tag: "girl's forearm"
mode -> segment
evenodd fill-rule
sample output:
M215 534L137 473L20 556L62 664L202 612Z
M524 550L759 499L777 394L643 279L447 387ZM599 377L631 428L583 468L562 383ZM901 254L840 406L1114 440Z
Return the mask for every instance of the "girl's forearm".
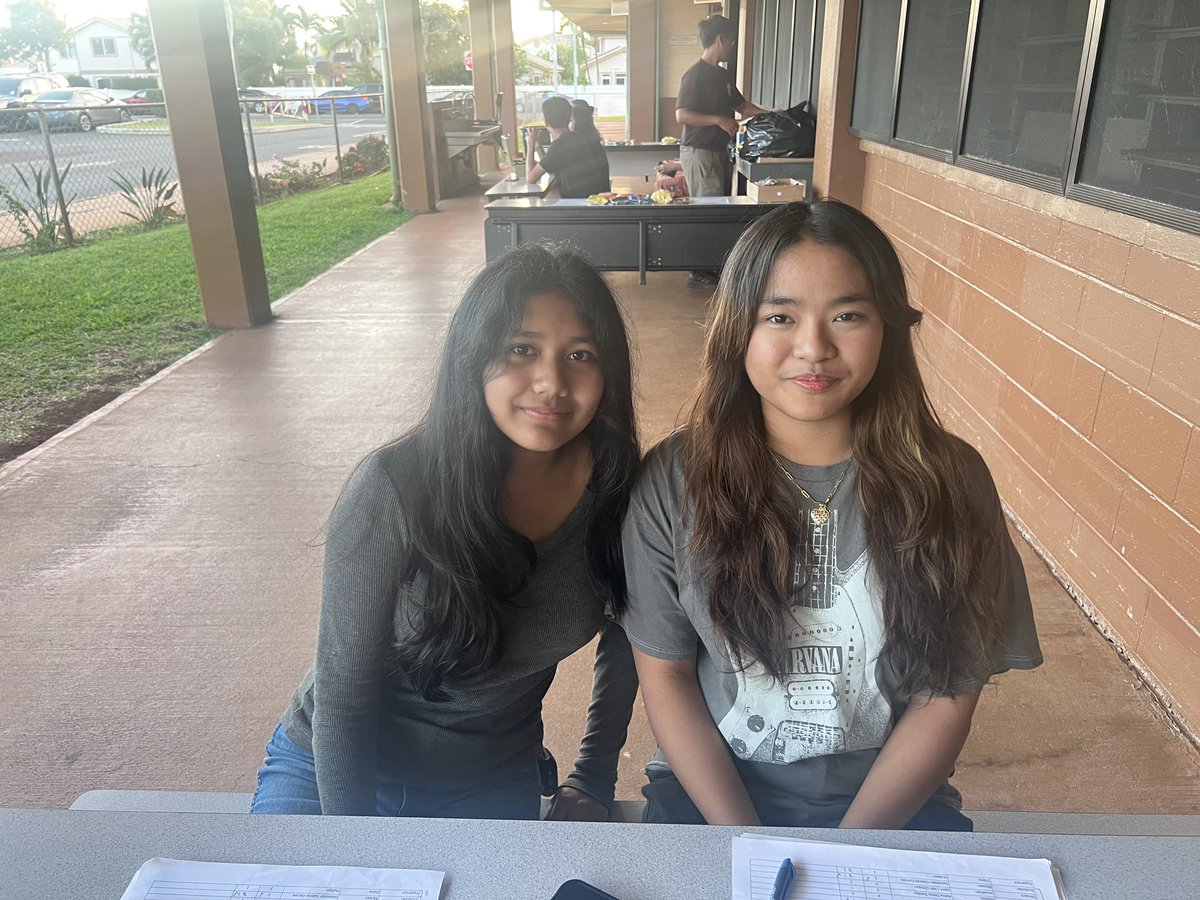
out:
M915 699L897 722L841 823L844 828L901 829L908 823L949 775L969 733L972 718L979 696L977 692L956 697Z
M659 746L679 781L709 824L760 825L757 813L733 762L726 744L713 720L697 681L695 661L666 661L633 650L648 718Z

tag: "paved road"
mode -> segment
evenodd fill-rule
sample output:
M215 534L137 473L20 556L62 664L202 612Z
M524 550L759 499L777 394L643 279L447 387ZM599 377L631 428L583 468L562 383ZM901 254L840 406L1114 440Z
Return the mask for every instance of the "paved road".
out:
M174 175L174 156L169 134L164 119L162 132L119 133L103 128L90 133L51 132L51 140L56 163L61 172L70 162L71 168L64 186L69 194L80 200L115 191L111 176L121 171L137 183L143 168L164 167ZM334 132L330 116L322 116L297 127L272 131L255 131L254 140L260 167L266 167L272 159L325 158L331 171L336 163ZM48 162L44 139L39 130L0 134L0 184L5 184L24 200L28 200L13 169L14 164L28 175L28 166L45 169ZM381 114L363 114L358 116L338 116L338 130L343 151L368 135L385 135L386 129ZM267 118L255 116L253 124L265 123Z

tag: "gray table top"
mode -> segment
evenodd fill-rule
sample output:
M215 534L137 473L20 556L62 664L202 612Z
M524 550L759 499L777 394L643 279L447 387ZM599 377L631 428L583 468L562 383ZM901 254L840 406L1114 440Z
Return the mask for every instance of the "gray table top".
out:
M446 871L443 900L546 900L565 879L581 878L625 900L727 900L731 892L731 838L748 829L727 827L409 819L265 816L114 811L1 809L0 814L0 898L69 900L119 897L139 866L148 858L165 857L227 862L416 868ZM1060 868L1068 897L1074 900L1105 898L1168 900L1196 897L1200 876L1200 836L1139 836L963 834L795 829L753 829L791 837L913 849L1049 859Z
M486 190L485 196L491 199L521 197L543 197L553 184L555 179L554 174L546 173L536 182L530 183L523 177L507 177Z

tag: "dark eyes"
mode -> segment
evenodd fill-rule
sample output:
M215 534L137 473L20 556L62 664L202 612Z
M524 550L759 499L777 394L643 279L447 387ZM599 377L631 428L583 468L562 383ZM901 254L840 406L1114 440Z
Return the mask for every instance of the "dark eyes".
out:
M536 356L538 352L536 348L528 344L515 344L508 348L508 355L520 358L528 358ZM581 362L594 362L597 358L594 352L584 349L577 349L567 354L567 358L572 361Z
M836 322L851 323L861 321L867 318L864 313L853 311L847 311L837 315L832 321ZM779 313L774 313L766 316L763 320L766 323L777 325L785 325L794 323L794 319L787 314Z

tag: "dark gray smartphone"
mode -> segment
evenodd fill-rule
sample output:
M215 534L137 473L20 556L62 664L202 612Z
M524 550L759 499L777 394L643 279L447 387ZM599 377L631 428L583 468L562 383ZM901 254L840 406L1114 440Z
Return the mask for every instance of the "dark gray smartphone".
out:
M561 885L550 900L618 900L615 897L581 880L573 879L565 882Z

